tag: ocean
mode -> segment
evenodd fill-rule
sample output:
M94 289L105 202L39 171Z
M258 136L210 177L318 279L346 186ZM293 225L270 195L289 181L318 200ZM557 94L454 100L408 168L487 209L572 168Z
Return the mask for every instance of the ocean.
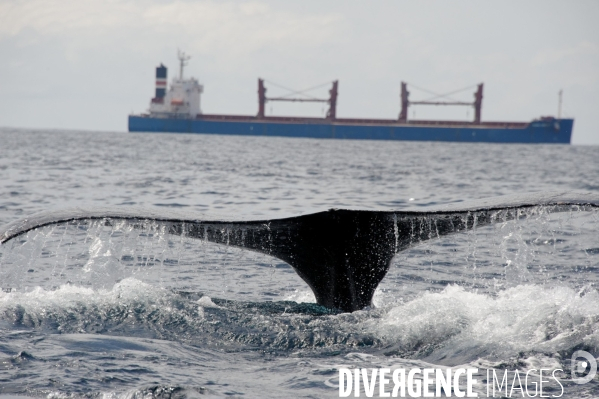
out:
M339 369L479 369L474 390L481 397L540 397L539 381L545 377L543 397L599 398L599 377L581 385L573 381L572 357L578 350L599 357L599 211L573 208L567 212L551 213L540 208L519 218L431 240L396 254L388 273L374 295L373 306L348 314L318 306L310 289L286 262L265 255L187 237L169 235L157 225L106 224L97 222L42 227L0 246L0 398L339 398ZM0 133L0 226L36 213L74 207L175 211L190 215L221 215L229 219L278 218L314 213L332 208L420 211L479 198L547 191L599 192L599 146L321 140L294 138L40 130L1 128ZM487 372L503 376L507 370L506 384L490 396ZM590 363L577 372L590 373Z

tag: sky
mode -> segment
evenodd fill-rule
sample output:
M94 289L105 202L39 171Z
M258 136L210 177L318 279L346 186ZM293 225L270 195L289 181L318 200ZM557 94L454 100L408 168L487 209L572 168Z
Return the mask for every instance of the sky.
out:
M177 49L192 55L184 74L198 78L203 85L202 112L255 115L257 111L257 78L267 79L268 96L286 94L277 85L300 90L339 79L338 117L397 118L400 105L399 99L400 81L407 81L412 101L429 99L430 95L423 89L440 94L470 87L452 97L460 101L473 101L474 85L485 82L482 121L528 121L541 116L557 116L559 90L563 90L562 116L575 118L573 144L599 144L599 1L505 0L409 1L391 0L355 1L351 0L203 1L129 0L0 0L0 125L8 127L126 131L128 114L146 112L154 90L154 68L163 62L169 69L169 80L178 74ZM468 107L412 106L408 117L412 119L442 119L471 120L474 112ZM321 104L268 103L267 115L323 116L326 111ZM329 87L325 85L309 94L325 98Z

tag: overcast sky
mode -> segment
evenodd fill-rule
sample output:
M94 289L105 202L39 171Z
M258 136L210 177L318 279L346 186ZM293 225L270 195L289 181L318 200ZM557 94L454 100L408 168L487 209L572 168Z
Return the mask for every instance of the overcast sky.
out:
M198 78L205 87L202 103L203 113L252 114L257 113L257 77L298 90L339 79L338 117L396 118L399 112L399 89L401 80L411 84L411 100L425 99L430 96L415 87L443 93L484 82L483 121L528 121L540 116L557 114L559 89L563 89L563 115L575 118L573 143L599 145L599 1L413 1L289 0L266 1L48 0L0 0L0 126L126 131L128 113L146 111L154 89L154 68L162 62L169 68L169 80L178 72L177 47L192 55L186 74ZM413 106L409 118L472 119L471 108ZM295 105L274 103L267 106L267 115L323 115L322 105ZM473 88L455 96L459 100L472 101ZM267 85L269 95L284 94L272 84ZM326 97L328 86L312 92L315 96Z

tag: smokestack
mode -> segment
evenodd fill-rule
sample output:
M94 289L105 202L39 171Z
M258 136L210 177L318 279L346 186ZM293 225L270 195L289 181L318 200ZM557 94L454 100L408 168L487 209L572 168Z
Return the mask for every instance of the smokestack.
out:
M167 84L167 68L162 64L156 68L156 83L155 98L161 102L165 96L166 92Z

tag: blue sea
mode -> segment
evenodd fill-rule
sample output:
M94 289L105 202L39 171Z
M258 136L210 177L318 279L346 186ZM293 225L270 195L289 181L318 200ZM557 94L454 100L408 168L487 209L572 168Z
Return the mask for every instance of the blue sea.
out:
M599 210L571 208L568 212L550 213L540 207L519 218L428 241L396 255L388 273L376 291L372 307L351 313L334 312L317 305L310 289L288 264L266 255L168 233L158 225L107 224L99 222L45 226L0 246L0 398L32 397L61 398L339 398L339 369L478 368L478 397L487 397L486 371L509 372L509 389L493 397L530 397L536 392L540 368L554 372L558 379L545 376L544 396L570 398L599 398L599 376L584 385L572 381L572 355L581 349L599 357ZM36 213L75 207L175 211L187 215L221 215L228 219L281 218L339 208L375 210L425 210L481 198L546 191L599 192L599 146L322 140L292 138L11 129L3 127L0 131L0 226ZM521 390L511 390L516 370L523 376Z

